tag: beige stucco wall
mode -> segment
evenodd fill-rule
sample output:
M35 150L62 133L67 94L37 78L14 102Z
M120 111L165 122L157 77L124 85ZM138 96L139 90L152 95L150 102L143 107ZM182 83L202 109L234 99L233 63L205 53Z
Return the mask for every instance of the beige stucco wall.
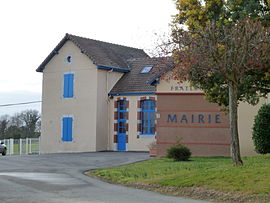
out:
M43 73L42 112L41 147L41 153L66 152L96 151L96 125L97 103L97 68L71 41L67 41L59 51L59 54L55 55L46 66ZM62 142L61 138L62 134L62 116L73 116L73 142ZM63 98L63 73L74 73L74 98ZM68 55L72 55L72 63L70 64L66 63L66 58Z
M117 98L126 98L129 102L129 109L128 107L129 116L128 125L129 123L128 136L127 151L149 151L148 145L154 141L155 141L155 136L148 137L144 137L142 136L138 138L137 135L137 101L141 99L139 98L144 96L114 96L114 98L110 99L110 105L109 103L110 109L110 120L110 135L109 139L110 145L110 150L117 150L117 144L113 143L114 129L114 116L113 118L114 112L114 101L117 101ZM145 95L146 98L147 96L151 97L157 97L153 95Z
M97 126L96 149L98 151L104 150L108 150L109 148L108 142L109 138L109 118L108 120L109 114L108 110L109 102L108 94L113 87L120 78L122 77L123 73L104 70L101 69L97 71L97 112L96 116ZM109 116L113 117L113 113Z
M254 119L257 114L259 109L262 105L262 104L267 103L267 99L261 99L259 103L255 106L250 105L246 103L241 103L239 104L238 115L238 127L239 133L240 147L241 155L244 156L253 156L258 154L254 151L254 146L252 138L252 128L254 123Z
M156 88L157 88L156 92L159 93L169 93L167 92L174 93L202 93L203 91L199 89L189 86L191 85L187 82L182 82L181 84L178 80L174 80L172 76L172 72L168 72L166 75L161 78Z

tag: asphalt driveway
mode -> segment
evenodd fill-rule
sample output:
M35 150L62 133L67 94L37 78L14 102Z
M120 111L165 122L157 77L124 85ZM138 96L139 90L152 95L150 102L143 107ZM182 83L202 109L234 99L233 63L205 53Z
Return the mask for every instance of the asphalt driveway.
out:
M21 156L10 156L0 157L0 202L7 203L15 202L18 203L63 203L106 202L134 202L139 203L143 202L152 203L163 202L194 203L203 201L198 201L162 195L157 193L120 186L111 184L83 175L84 170L94 169L126 164L147 159L149 154L130 152L126 153L122 152L98 152L95 153L54 154Z

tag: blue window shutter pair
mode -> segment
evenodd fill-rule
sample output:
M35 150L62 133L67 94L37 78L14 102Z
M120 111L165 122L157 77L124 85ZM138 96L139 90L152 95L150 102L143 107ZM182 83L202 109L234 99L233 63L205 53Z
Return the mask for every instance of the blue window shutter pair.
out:
M62 141L68 142L72 141L72 132L73 128L72 130L73 118L71 117L63 117L62 120Z
M71 98L73 97L74 85L74 74L72 73L68 74L64 74L64 98Z

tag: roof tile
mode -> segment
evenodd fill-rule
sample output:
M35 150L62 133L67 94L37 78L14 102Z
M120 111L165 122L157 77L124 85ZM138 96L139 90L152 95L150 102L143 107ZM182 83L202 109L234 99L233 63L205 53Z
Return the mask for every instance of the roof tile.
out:
M131 58L148 57L148 55L141 49L134 48L121 45L114 44L100 41L81 37L69 34L66 34L65 36L55 48L47 57L37 69L37 72L42 72L46 65L52 58L61 48L67 40L71 40L75 44L78 46L82 53L86 54L93 62L94 64L99 65L115 67L127 69L129 68L126 61Z
M129 92L139 92L152 91L156 91L156 87L151 85L150 83L154 78L158 77L165 71L171 69L172 65L171 60L171 58L165 57L167 58L162 57L158 58L152 58L146 57L148 58L142 58L132 59L127 61L129 65L130 69L130 72L123 75L122 77L116 84L111 91L110 94L124 93ZM141 71L145 66L151 66L153 67L149 73L140 73Z

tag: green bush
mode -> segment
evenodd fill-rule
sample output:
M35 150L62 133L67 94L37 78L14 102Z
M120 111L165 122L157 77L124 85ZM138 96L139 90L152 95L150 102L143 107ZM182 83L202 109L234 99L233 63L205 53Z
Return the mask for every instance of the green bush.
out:
M259 110L257 115L255 117L253 128L253 137L252 137L255 147L256 152L263 154L270 153L270 104L264 104Z
M175 144L177 145L174 145L167 149L167 158L171 158L177 161L186 161L190 158L191 154L191 151L186 146L179 144Z

